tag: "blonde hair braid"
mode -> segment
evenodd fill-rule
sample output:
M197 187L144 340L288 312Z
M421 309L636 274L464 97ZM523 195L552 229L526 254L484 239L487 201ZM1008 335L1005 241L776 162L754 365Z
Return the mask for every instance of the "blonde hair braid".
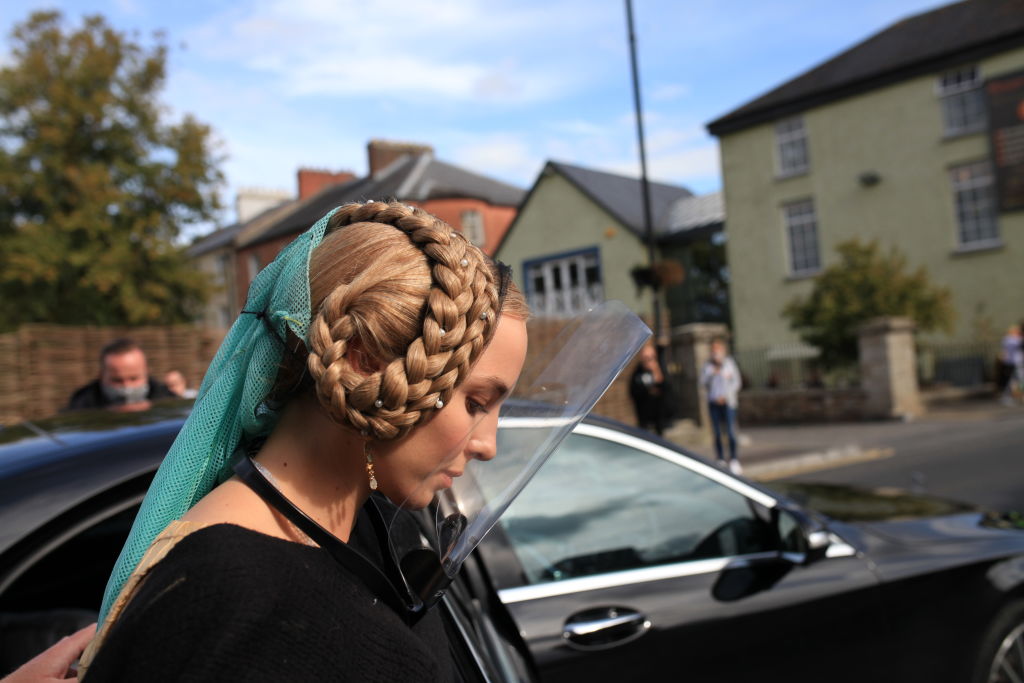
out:
M330 219L329 232L360 224L377 224L376 229L394 228L403 232L425 257L431 274L429 291L416 302L421 310L419 329L404 348L395 348L386 340L375 338L359 311L360 304L394 276L388 269L388 251L375 263L354 274L349 282L336 285L324 298L310 324L308 365L320 403L334 419L378 440L399 439L428 414L448 403L455 388L461 383L493 334L500 306L495 271L482 252L444 222L423 211L394 202L373 202L341 206ZM396 249L391 249L391 260L400 259Z

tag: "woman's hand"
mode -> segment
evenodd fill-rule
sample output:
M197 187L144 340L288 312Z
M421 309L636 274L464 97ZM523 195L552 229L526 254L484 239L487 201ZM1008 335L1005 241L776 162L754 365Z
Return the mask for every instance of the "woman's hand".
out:
M38 683L67 680L69 674L74 676L72 680L77 680L77 672L70 671L71 666L80 656L96 632L96 624L92 624L64 638L2 679L0 683Z

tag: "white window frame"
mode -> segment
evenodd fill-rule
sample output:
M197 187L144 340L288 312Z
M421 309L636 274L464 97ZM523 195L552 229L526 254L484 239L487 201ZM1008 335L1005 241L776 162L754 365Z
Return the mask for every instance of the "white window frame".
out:
M578 314L604 301L603 280L598 249L594 248L566 254L528 261L524 264L525 281L531 313L539 317L558 317ZM588 283L588 268L596 273L596 278ZM539 291L536 285L538 278L544 283L543 291ZM575 267L577 284L572 285L572 271Z
M940 101L943 124L943 132L946 137L953 137L981 132L987 127L987 116L984 100L983 83L980 71L976 65L969 65L942 73L937 78L935 86L936 95Z
M483 218L481 212L475 209L461 211L460 220L462 233L472 244L478 247L483 247L486 241L486 236Z
M778 177L787 177L806 173L810 171L809 142L805 123L802 116L796 116L778 121L775 125L776 161L776 173Z
M817 274L821 269L821 255L820 232L815 207L812 199L803 199L782 204L782 214L786 232L787 251L790 275L794 277L801 277Z
M968 250L996 246L1001 246L998 222L998 211L994 176L990 162L984 160L955 166L949 169L954 208L957 224L957 243L959 248Z

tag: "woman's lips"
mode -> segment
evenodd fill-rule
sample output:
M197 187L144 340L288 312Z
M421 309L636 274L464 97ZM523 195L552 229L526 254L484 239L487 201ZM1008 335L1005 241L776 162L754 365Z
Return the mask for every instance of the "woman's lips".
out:
M444 471L440 473L442 478L442 488L450 488L453 484L453 480L458 477L461 476L462 472Z

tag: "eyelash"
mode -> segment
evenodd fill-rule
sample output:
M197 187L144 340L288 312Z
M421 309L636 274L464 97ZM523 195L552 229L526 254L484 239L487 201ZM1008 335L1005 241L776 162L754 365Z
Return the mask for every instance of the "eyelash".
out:
M466 403L467 405L467 412L471 415L475 415L481 412L485 414L489 412L486 406L472 399L467 399Z

